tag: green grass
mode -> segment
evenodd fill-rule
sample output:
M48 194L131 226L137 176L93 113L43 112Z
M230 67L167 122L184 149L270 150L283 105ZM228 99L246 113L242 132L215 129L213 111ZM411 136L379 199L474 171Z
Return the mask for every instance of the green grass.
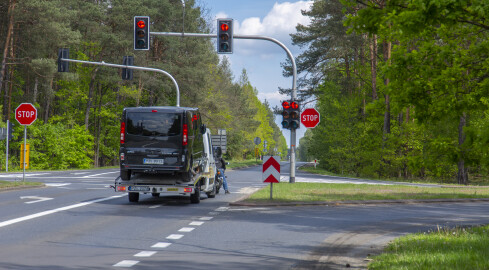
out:
M383 254L373 257L373 261L368 265L368 269L417 269L480 269L489 269L489 226L480 227L447 229L439 228L433 232L408 235L397 239L391 242L385 249Z
M261 165L262 163L261 159L257 161L254 159L251 160L235 160L227 161L230 163L226 167L230 169L236 168L245 167L256 165Z
M410 179L402 178L383 178L383 179L368 177L361 177L362 179L381 180L385 181L406 182L413 183L436 184L456 184L456 179L428 179L408 178ZM354 175L342 174L344 175L333 173L319 167L315 168L312 166L308 165L306 166L300 167L300 170L316 174L334 176L346 177L359 178L358 176ZM485 186L485 185L489 186L489 179L478 175L469 175L469 185L476 186Z
M14 181L16 182L8 181L0 181L0 190L5 189L17 187L31 186L35 186L42 185L42 183L36 182L30 182Z
M307 202L330 201L365 200L389 200L412 199L435 199L458 198L489 198L489 187L472 187L468 186L444 188L434 187L422 187L395 185L337 184L315 183L279 183L273 185L273 202ZM268 186L256 192L249 197L245 202L265 202L270 201L270 184Z

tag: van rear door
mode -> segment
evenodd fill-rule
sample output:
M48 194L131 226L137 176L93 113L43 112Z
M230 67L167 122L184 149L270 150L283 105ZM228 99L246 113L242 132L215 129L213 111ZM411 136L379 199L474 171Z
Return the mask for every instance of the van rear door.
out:
M127 163L131 165L176 165L180 159L179 158L182 154L182 114L178 113L159 112L155 110L146 112L127 112L125 117L126 121L126 131L125 146Z

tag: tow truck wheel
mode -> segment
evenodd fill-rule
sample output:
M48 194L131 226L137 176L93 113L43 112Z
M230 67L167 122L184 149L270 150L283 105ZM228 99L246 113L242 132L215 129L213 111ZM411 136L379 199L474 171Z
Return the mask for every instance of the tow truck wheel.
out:
M214 183L213 189L212 191L207 193L208 198L215 198L216 194L216 186Z
M129 202L138 202L139 198L139 193L131 192L130 191L128 198L129 196Z
M190 199L191 203L196 204L200 203L200 185L196 185L198 186L195 186L195 193L190 195Z

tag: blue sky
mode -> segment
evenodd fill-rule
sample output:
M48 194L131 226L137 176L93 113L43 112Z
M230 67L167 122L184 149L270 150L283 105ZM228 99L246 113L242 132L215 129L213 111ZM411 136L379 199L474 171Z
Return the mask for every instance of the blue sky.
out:
M302 51L298 46L292 46L290 34L295 32L295 26L299 23L309 25L309 18L301 15L301 10L310 8L312 1L305 1L257 0L196 0L198 5L208 10L209 16L217 25L216 18L234 18L234 33L242 35L260 35L274 38L285 44L296 58ZM243 69L246 69L249 80L258 91L258 98L263 101L268 100L272 107L280 105L281 100L285 100L291 97L279 95L278 88L292 88L292 77L283 77L281 64L287 60L287 53L280 47L272 42L261 40L251 40L235 39L233 54L227 55L236 81L238 80ZM297 132L297 144L307 128L301 127ZM283 133L290 147L290 131L283 129ZM280 128L281 117L277 116L276 121Z

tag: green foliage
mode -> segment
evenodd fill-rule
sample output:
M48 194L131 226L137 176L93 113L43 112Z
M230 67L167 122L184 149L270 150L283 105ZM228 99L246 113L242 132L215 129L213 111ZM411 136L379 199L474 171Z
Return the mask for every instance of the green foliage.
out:
M339 10L323 7L334 1L323 0L314 2L312 11L307 14L315 19L310 26L300 26L296 39L311 46L300 58L308 60L303 63L314 63L321 59L317 51L334 50L340 54L324 64L320 74L322 84L312 92L318 99L317 106L321 114L321 125L310 132L303 142L308 148L301 153L308 159L319 159L321 166L332 172L374 177L387 177L437 179L448 182L458 178L459 183L468 183L463 178L464 172L487 176L488 145L487 134L489 105L487 101L489 77L488 51L489 47L489 10L485 1L418 0L412 1L366 1L342 0L342 20L347 28L335 27L339 32L327 33L317 31L319 23L332 30L335 25L335 18L340 18ZM359 43L352 43L355 37L364 40ZM348 86L343 82L351 76ZM318 72L313 68L305 69L311 72ZM374 89L378 95L371 98ZM374 62L371 56L377 52ZM320 43L322 37L326 42Z
M96 1L56 0L50 1L26 0L17 2L12 18L8 13L8 4L0 5L0 41L0 50L9 45L5 77L2 84L0 103L6 105L3 109L3 118L15 121L12 111L21 103L34 103L38 111L38 120L28 128L27 138L31 145L31 169L46 169L84 168L118 164L120 117L123 107L140 106L175 106L177 97L174 85L164 74L134 71L134 81L122 81L118 69L106 67L70 63L70 73L57 73L57 52L60 47L69 48L72 59L121 64L123 56L132 54L135 58L135 65L158 68L169 72L178 82L180 90L180 106L200 107L204 121L215 135L218 129L226 129L228 136L228 155L233 158L253 157L254 149L252 138L262 136L270 142L269 147L286 148L285 140L279 128L275 125L270 108L260 102L244 71L238 82L234 81L227 57L220 60L210 39L169 37L152 37L151 51L133 51L133 15L147 15L151 17L151 26L154 31L182 32L182 2L170 0L152 0L136 1L128 0ZM203 33L210 32L212 23L205 16L206 12L192 0L185 0L185 32ZM11 143L10 165L16 167L19 163L19 147L23 140L23 130L16 126L15 138ZM7 40L6 35L11 17L14 30L11 39Z

